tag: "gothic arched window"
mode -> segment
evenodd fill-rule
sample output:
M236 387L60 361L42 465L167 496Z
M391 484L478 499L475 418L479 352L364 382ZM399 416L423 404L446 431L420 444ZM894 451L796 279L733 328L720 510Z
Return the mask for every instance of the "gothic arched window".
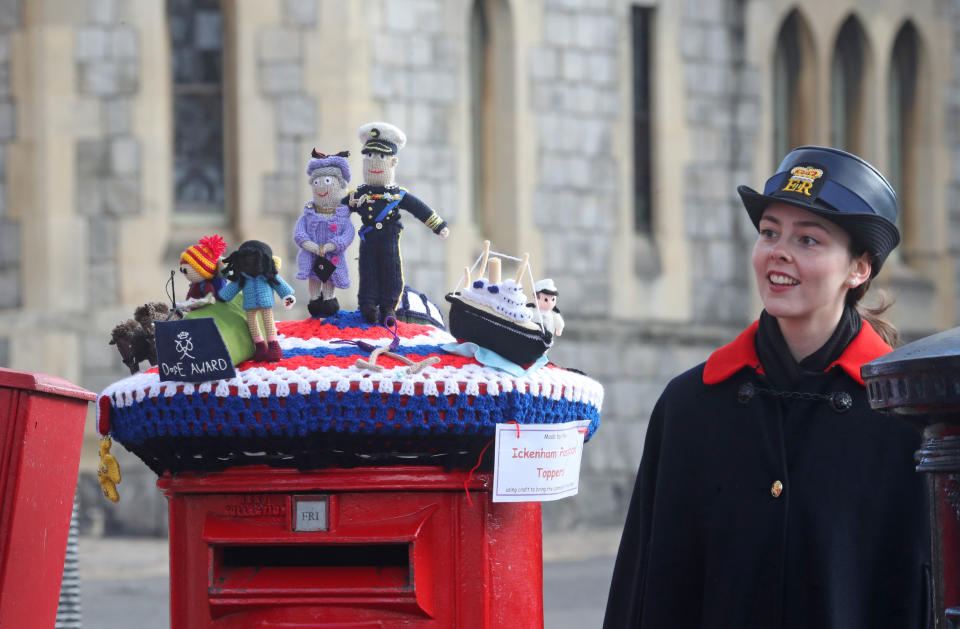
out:
M651 73L653 69L652 58L654 9L650 7L631 6L632 57L633 77L632 75L634 152L634 230L641 233L651 233L653 224L652 199L652 168L653 164L652 141Z
M867 43L863 29L856 17L851 16L843 24L837 36L831 64L830 86L831 110L830 145L857 154L863 153L864 125L866 120L864 102L864 89L867 64Z
M177 213L215 216L224 214L223 51L223 20L219 0L167 0L167 13L171 43L173 84L174 206Z
M773 70L773 153L775 165L794 147L811 142L813 138L813 99L816 76L812 40L807 25L797 10L793 10L785 19L778 33Z
M888 176L899 197L901 227L909 227L909 217L912 212L916 157L913 150L917 142L917 112L919 65L919 35L912 23L908 22L901 27L895 40L890 60L887 99L888 125L888 151L889 159Z
M484 237L489 238L500 251L509 251L519 246L515 217L516 195L514 72L513 22L506 0L474 0L470 16L470 113L472 157L472 190L474 215Z

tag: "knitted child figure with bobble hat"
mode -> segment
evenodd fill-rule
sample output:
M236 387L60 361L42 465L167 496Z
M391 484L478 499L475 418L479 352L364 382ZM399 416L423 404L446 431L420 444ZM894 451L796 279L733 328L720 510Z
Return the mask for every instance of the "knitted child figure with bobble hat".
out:
M402 229L400 210L406 210L442 238L450 236L447 224L439 215L405 189L398 186L394 179L398 161L397 154L406 143L406 137L402 130L391 124L383 122L371 122L360 127L358 135L363 145L363 184L343 198L342 202L360 215L362 226L358 232L360 237L358 302L361 313L367 322L383 321L394 315L404 288L399 242Z
M190 310L215 302L217 293L224 286L225 282L218 272L221 258L226 249L226 243L220 235L215 235L201 238L198 243L187 248L181 255L179 269L184 275L190 284L186 301L176 303L177 308L184 310Z
M307 279L309 283L310 299L308 309L311 315L322 317L333 315L339 311L339 303L334 296L335 288L347 288L350 284L349 273L344 252L354 239L354 233L350 218L350 209L341 201L350 180L350 170L346 159L349 155L348 150L329 156L314 150L306 169L314 198L304 205L303 212L294 229L294 241L299 246L297 279ZM318 261L326 265L325 272L318 269Z

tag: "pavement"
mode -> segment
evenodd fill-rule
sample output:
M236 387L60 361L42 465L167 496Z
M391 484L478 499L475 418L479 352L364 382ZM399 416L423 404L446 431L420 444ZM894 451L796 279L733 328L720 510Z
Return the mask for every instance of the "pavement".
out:
M79 543L82 617L84 629L126 629L134 625L139 629L169 629L169 593L168 544L166 539L146 538L80 537ZM595 531L545 535L543 540L544 556L544 629L588 629L600 627L620 531L616 530Z

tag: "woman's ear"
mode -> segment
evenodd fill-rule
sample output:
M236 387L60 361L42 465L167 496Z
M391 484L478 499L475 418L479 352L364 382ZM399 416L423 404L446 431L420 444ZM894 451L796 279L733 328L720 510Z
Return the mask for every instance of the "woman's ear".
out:
M850 273L848 279L848 284L850 288L854 288L862 284L870 279L872 269L872 265L869 254L865 252L859 256L852 259L851 264Z

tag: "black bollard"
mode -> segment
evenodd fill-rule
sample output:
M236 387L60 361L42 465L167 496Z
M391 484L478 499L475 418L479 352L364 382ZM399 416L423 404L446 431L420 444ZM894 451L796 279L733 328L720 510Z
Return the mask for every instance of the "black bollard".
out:
M923 430L923 441L916 455L917 471L927 475L932 542L933 600L936 629L960 629L960 326L908 344L863 366L860 372L867 385L867 394L872 408L896 414Z

